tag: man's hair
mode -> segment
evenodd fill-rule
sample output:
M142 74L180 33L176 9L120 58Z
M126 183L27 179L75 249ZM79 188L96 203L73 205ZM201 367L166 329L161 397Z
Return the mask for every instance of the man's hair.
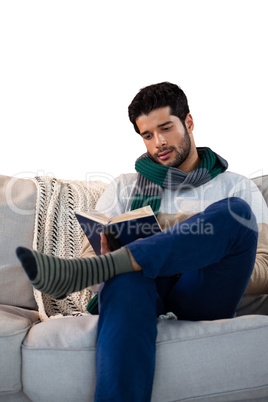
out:
M186 117L189 112L188 100L181 88L174 84L167 82L163 82L157 84L151 85L141 89L138 93L134 98L128 108L129 118L131 122L134 126L136 132L140 134L139 130L136 124L136 119L142 115L148 115L152 110L163 107L170 106L171 114L178 117L184 125Z

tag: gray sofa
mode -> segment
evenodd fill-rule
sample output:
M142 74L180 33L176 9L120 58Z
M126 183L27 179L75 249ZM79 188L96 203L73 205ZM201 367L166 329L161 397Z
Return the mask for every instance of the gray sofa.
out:
M98 316L87 314L80 316L68 316L40 321L32 288L15 255L15 248L20 245L32 248L35 223L36 198L36 184L30 179L14 179L0 175L0 219L1 223L0 252L0 401L73 402L93 401L95 382L95 361L96 339ZM268 295L251 296L247 294L242 300L237 311L237 317L231 320L221 320L209 322L193 322L159 319L158 326L156 369L152 400L156 402L175 401L268 401ZM261 177L254 180L262 190L264 197L268 202L268 177ZM94 189L94 182L90 188Z

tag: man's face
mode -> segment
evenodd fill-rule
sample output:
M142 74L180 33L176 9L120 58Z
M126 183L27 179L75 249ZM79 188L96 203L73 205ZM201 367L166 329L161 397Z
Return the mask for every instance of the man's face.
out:
M138 127L148 152L156 162L166 166L179 168L183 170L187 171L187 160L190 156L191 152L191 140L188 131L187 131L179 118L170 114L170 107L163 107L152 111L147 115L142 115L135 121ZM193 123L191 115L187 115L187 119L190 119L191 126L193 129Z

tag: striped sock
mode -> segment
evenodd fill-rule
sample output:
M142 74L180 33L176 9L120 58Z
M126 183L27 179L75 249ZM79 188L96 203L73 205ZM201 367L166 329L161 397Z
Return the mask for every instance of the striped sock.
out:
M61 299L74 292L79 291L89 286L106 281L116 275L134 271L126 248L121 248L113 252L90 258L64 259L43 254L36 251L32 251L23 247L19 247L16 251L18 257L33 286L42 292L56 299Z

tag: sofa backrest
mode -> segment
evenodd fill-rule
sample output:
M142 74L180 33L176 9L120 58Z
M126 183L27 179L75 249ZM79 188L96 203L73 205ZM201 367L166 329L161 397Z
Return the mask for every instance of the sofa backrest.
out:
M265 200L267 205L268 205L268 175L264 175L252 179L253 181L258 187L262 193L263 196Z
M29 179L12 178L5 176L0 176L0 303L33 309L37 308L33 293L32 287L15 254L15 249L21 245L30 248L32 247L33 239L35 215L36 203L36 187L33 181Z
M33 309L38 309L33 294L33 290L31 285L15 254L15 249L19 246L24 246L32 249L35 219L37 191L34 181L30 179L26 179L14 178L0 175L0 278L0 304L4 304L11 305ZM268 206L268 175L252 179L263 194L265 200Z
M16 256L15 250L19 246L23 246L28 248L32 248L37 236L34 237L34 230L38 228L42 234L40 241L50 244L50 239L42 239L45 234L35 222L36 221L37 201L39 205L38 225L40 222L40 211L45 211L42 215L42 223L56 219L62 213L66 217L74 210L69 209L69 205L79 206L85 211L89 209L94 208L97 200L107 185L99 181L78 181L58 180L51 178L39 178L38 180L14 178L5 176L0 176L0 220L1 224L0 233L0 304L4 304L33 309L37 309L37 305L34 297L33 289L27 277ZM62 219L59 224L64 226L62 229L64 238L68 238L67 234L75 234L74 225L81 231L81 236L79 242L75 241L76 247L76 251L82 245L83 237L82 230L76 218L72 222L73 227L67 227L68 219ZM66 196L70 204L63 203L62 208L56 204L64 200ZM55 207L53 210L47 207L47 202ZM62 244L63 240L62 236L59 240L59 244ZM71 249L71 247L66 247L66 250ZM46 193L41 192L44 188Z

